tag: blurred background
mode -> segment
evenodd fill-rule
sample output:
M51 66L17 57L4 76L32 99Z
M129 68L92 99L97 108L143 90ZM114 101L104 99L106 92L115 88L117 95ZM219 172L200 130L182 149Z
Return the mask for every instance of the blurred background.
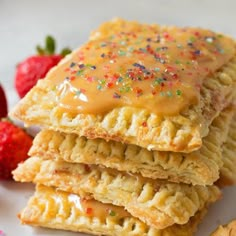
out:
M13 88L13 82L15 67L18 62L35 53L35 45L43 42L45 35L52 34L57 40L59 49L63 46L77 47L86 40L91 30L97 27L100 23L108 20L114 17L121 17L132 20L138 20L143 22L187 26L198 26L213 29L236 37L236 29L234 25L236 21L236 16L235 12L236 6L236 1L232 0L131 0L120 0L116 1L108 0L42 0L38 1L32 0L0 0L0 80L7 92L9 107L16 103L18 97Z

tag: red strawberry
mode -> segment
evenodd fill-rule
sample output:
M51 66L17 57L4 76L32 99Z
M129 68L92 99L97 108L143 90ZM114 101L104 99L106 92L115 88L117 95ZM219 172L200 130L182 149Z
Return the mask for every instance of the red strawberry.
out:
M1 85L0 86L0 118L6 117L8 112L7 109L7 102L6 98L5 93Z
M39 55L32 56L28 58L22 62L18 64L15 76L15 86L18 93L21 98L24 97L27 92L36 84L39 79L43 79L51 68L58 64L58 63L66 54L70 53L70 50L66 48L62 50L61 54L55 54L55 41L51 36L47 36L46 40L45 47L44 49L39 46L37 46L37 50Z
M57 55L53 56L33 56L28 58L24 61L19 64L18 63L17 70L15 80L15 86L20 97L24 97L27 92L36 84L38 80L44 78L48 71L53 67L58 64L62 57L60 55Z
M11 172L17 167L18 163L23 161L28 158L27 154L32 144L32 137L20 128L16 126L12 123L10 121L4 120L5 121L0 121L0 179L9 179L13 178Z

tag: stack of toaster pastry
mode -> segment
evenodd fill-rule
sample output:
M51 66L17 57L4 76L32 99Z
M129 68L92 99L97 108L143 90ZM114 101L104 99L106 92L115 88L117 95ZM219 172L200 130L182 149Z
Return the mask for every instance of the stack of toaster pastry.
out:
M102 25L92 33L89 41L70 54L28 93L19 103L11 113L12 117L20 119L27 125L39 125L42 129L35 138L30 153L30 158L20 165L13 173L15 181L34 182L37 190L19 216L22 223L31 225L89 233L97 235L182 235L191 236L206 213L209 205L221 197L220 187L236 183L236 159L235 155L236 141L236 119L234 102L236 82L236 57L235 42L226 36L198 28L182 28L143 24L116 19Z

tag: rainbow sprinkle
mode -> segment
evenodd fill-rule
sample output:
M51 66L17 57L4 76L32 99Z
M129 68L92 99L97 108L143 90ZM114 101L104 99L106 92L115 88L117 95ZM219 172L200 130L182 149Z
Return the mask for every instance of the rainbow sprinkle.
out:
M109 29L104 36L86 44L79 50L77 55L78 61L71 62L65 70L66 73L65 80L73 85L78 82L77 88L72 90L77 98L81 99L81 94L87 95L90 89L81 89L83 83L87 83L97 91L99 96L107 92L111 99L127 101L132 97L133 100L138 101L143 97L160 101L168 101L176 99L181 102L180 96L187 97L186 87L182 86L186 83L191 90L198 92L201 86L201 80L198 84L195 80L205 76L211 71L211 66L214 70L214 60L211 65L210 55L220 55L224 56L227 52L225 45L221 41L225 36L215 34L210 31L187 28L176 28L175 30L167 29L163 32L156 26L151 26L138 24L136 30L131 30L132 26L128 27Z

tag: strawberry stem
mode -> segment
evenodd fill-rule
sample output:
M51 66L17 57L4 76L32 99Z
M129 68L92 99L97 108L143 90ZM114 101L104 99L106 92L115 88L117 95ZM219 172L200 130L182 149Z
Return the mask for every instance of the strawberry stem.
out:
M36 46L37 53L40 55L54 55L55 53L56 46L56 42L54 38L52 36L48 35L48 37L47 35L45 41L45 45L46 46L42 47L39 45ZM64 48L60 53L60 55L64 57L65 56L70 53L71 53L71 50L68 48Z
M48 35L48 37L47 35L45 41L45 45L46 46L42 47L39 45L36 46L37 53L40 55L53 55L55 52L56 45L55 40L52 36Z

